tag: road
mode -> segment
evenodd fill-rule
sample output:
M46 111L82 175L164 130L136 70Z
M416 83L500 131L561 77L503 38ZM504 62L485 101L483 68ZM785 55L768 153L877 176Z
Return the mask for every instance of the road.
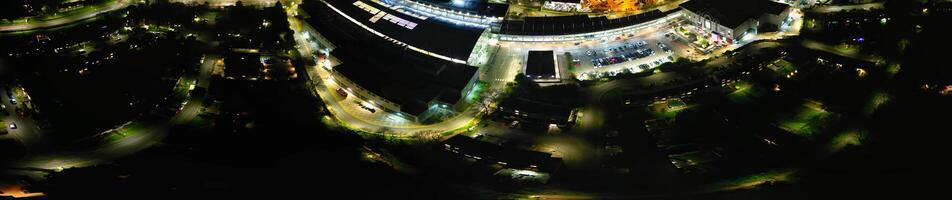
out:
M874 2L876 3L871 3L851 5L837 5L817 6L809 10L812 12L825 13L839 12L846 10L862 9L866 10L873 9L880 9L884 8L883 2Z
M0 26L0 32L22 31L55 27L76 22L95 17L101 14L117 10L122 9L132 4L133 0L119 0L114 3L98 9L88 12L54 19L45 21L36 21L20 24Z
M192 97L188 99L186 104L181 108L175 117L171 121L176 124L186 123L193 118L202 112L204 108L203 102L204 100L204 96L200 97ZM209 78L213 68L221 59L219 55L209 54L205 55L200 66L199 73L195 78L197 78L195 82L196 87L209 88Z
M835 47L835 46L819 42L812 40L803 40L801 44L805 47L811 49L823 51L850 58L870 62L877 62L882 60L882 58L872 55L860 54L856 48L847 49Z
M148 129L148 132L135 133L115 142L104 145L92 151L80 152L63 152L35 155L19 160L8 166L10 168L28 168L52 170L60 170L68 168L89 166L132 154L150 147L155 144L159 143L167 134L167 125L156 125Z
M28 149L32 149L36 147L44 145L46 143L41 131L41 130L30 116L21 117L15 112L15 108L21 105L23 101L19 101L16 105L11 103L9 98L6 94L6 89L0 86L0 100L2 100L1 104L5 106L9 115L5 116L0 115L0 119L5 123L0 128L8 129L8 135L0 135L0 138L10 137L16 140ZM9 129L8 127L10 123L15 123L17 127L16 129Z

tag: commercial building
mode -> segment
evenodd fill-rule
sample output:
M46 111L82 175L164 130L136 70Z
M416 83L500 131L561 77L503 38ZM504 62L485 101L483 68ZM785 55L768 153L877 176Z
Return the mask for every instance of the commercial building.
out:
M529 51L526 65L524 70L527 77L537 82L560 82L561 77L559 71L559 63L556 56L553 51L549 50L550 51Z
M332 43L335 48L329 51L336 65L326 67L331 69L335 82L350 93L374 107L401 115L412 120L424 122L454 114L462 108L461 104L470 94L476 80L476 67L465 64L482 30L456 29L397 12L372 2L362 1L331 0L327 3L319 2L303 3L302 8L310 17L305 19L323 38Z
M680 5L684 11L683 17L688 21L693 23L703 31L716 34L716 39L726 40L729 44L746 37L756 35L761 28L779 30L783 26L788 25L792 19L789 17L792 10L789 5L769 0L691 0Z
M408 12L401 12L376 1L366 0L327 0L326 3L316 2L311 4L325 4L331 8L327 10L321 12L331 12L335 15L349 19L341 21L364 28L363 32L369 31L376 36L418 52L442 59L464 64L472 52L473 48L483 32L483 28L469 28L462 26L454 26L434 20L429 17ZM313 16L319 13L307 11Z
M560 127L569 127L574 124L576 116L576 109L567 106L518 97L513 97L502 101L499 106L499 111L513 117L523 123L538 127L547 127L553 125Z
M581 0L547 0L542 4L542 9L566 12L591 12L591 9L587 6L582 6Z
M580 15L545 17L525 17L521 19L511 19L503 21L498 31L500 40L511 41L550 42L587 40L610 37L610 38L643 30L650 28L659 27L673 19L677 19L681 15L680 8L663 11L661 10L654 10L642 13L618 18L610 19L604 16L594 17L590 17L587 15Z

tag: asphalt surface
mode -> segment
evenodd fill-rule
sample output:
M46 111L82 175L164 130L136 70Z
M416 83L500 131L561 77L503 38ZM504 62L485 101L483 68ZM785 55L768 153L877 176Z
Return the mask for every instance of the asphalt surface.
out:
M0 32L22 31L55 27L72 23L95 17L101 14L117 10L122 9L132 4L132 0L119 0L115 3L90 12L84 13L43 21L33 21L22 24L8 25L0 26Z
M1 128L7 129L8 133L9 134L0 136L0 138L9 137L16 140L28 149L32 149L41 146L45 144L45 140L42 134L41 130L30 116L22 117L15 112L16 107L21 106L22 102L17 101L17 104L12 104L9 98L6 94L6 90L0 86L0 100L3 100L0 103L4 105L9 115L0 117L4 123ZM18 127L15 129L10 129L9 126L12 123Z

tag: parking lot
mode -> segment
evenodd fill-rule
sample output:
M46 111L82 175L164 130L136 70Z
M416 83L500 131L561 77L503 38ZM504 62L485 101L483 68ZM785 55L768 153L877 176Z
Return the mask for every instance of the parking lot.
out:
M704 57L700 52L674 33L673 28L677 24L669 24L661 26L654 27L612 38L597 38L581 41L551 42L500 42L501 48L510 49L511 53L497 55L497 58L524 60L529 50L553 50L558 57L561 63L568 63L560 65L561 74L571 74L571 76L563 76L563 83L570 82L573 77L582 80L587 80L613 76L623 73L635 73L652 69L664 63L673 61L682 58L693 60L698 60ZM517 63L524 67L524 62ZM571 56L564 56L567 52Z
M671 31L662 30L636 35L628 35L616 38L612 41L599 44L587 45L581 45L577 48L567 51L572 54L572 64L575 69L573 74L579 79L584 80L616 75L620 73L636 73L652 69L664 63L673 61L677 58L689 56L692 51L687 50L688 46L682 43L675 41L675 37L664 36Z

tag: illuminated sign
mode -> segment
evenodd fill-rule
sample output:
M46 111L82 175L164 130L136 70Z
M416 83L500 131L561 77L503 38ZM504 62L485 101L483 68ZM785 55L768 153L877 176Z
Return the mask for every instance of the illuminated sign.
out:
M373 15L373 16L368 20L375 24L378 20L383 19L395 24L406 28L411 30L417 26L417 23L409 21L387 13L360 1L355 1L354 5L368 12Z

